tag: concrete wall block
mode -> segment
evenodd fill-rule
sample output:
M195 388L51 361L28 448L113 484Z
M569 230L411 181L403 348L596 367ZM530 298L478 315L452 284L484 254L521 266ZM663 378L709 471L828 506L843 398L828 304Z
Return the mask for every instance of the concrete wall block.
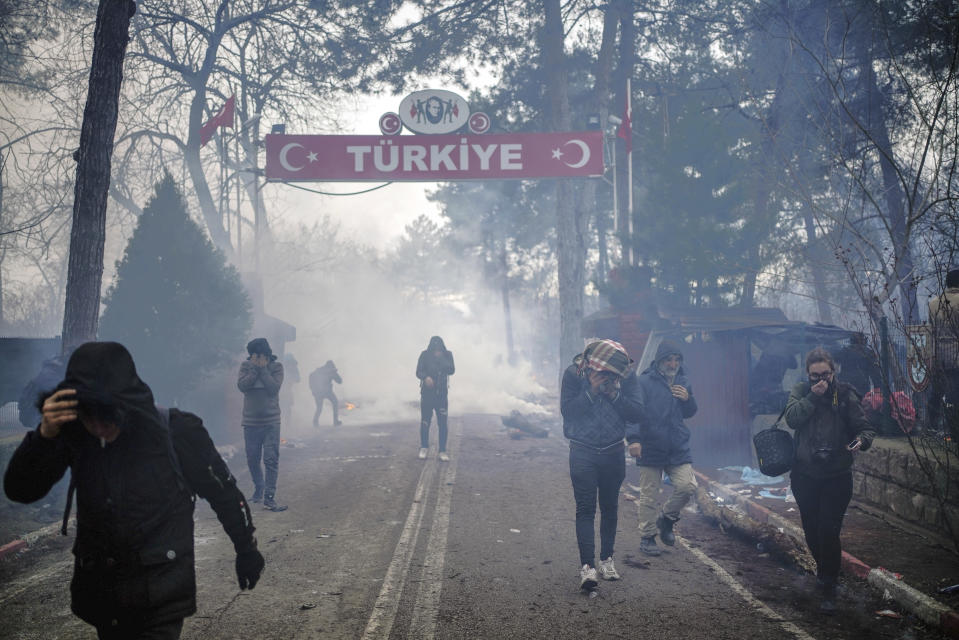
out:
M866 474L853 468L852 474L853 486L853 495L864 497L866 496L866 490L867 478Z
M893 484L886 484L886 503L891 511L900 517L915 522L921 519L921 510L917 505L914 499L919 495L914 492L904 489Z
M876 506L884 508L888 508L888 503L886 499L886 488L892 485L877 478L871 478L866 482L865 495L867 500Z

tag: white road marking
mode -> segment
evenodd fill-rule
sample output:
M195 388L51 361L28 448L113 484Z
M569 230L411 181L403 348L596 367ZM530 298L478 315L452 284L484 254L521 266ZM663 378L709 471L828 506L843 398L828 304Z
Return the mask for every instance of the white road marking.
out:
M450 516L451 497L455 481L458 459L461 428L455 428L450 425L450 450L451 460L442 476L433 516L433 522L426 549L423 575L415 602L408 636L428 640L432 640L435 636L440 596L442 591Z
M0 593L0 604L3 604L19 595L26 590L44 582L50 578L59 577L68 583L70 579L66 576L71 570L73 566L73 559L72 556L67 560L59 561L43 570L30 573L22 578L6 584Z
M677 534L676 538L684 548L690 552L705 565L713 570L717 576L722 581L745 600L748 604L771 620L779 623L780 627L800 640L815 640L815 638L784 618L758 599L743 585L701 550L693 547L681 536Z
M413 500L407 519L386 574L382 587L362 637L363 640L382 639L388 638L392 629L401 596L406 580L412 555L416 545L425 507L433 481L437 465L435 456L425 462L415 492Z

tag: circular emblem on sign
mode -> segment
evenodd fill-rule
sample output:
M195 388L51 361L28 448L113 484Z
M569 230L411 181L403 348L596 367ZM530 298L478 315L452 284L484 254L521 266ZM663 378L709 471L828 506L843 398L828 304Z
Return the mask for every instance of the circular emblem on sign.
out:
M929 384L928 358L931 347L931 342L928 327L923 325L907 327L908 346L907 351L907 368L910 382L914 391L919 392L923 391Z
M469 116L469 111L467 102L455 93L444 90L428 89L414 92L404 98L400 103L399 114L402 124L415 133L428 134L443 134L450 133L459 129L466 123Z
M482 112L476 112L470 115L468 123L471 132L475 134L482 134L489 130L491 125L491 121L488 115Z
M402 123L399 115L392 112L387 112L380 117L379 122L379 128L384 135L394 135L399 133L402 128Z

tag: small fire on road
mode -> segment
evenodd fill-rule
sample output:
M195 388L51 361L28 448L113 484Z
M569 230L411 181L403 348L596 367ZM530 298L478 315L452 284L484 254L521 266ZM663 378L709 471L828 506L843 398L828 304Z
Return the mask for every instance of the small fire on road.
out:
M349 411L356 409L356 405L350 402L345 402L345 409Z

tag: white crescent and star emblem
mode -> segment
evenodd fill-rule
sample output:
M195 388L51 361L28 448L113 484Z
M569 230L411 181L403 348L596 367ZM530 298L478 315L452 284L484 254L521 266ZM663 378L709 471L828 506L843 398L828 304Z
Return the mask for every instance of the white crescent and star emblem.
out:
M584 141L577 139L567 141L563 146L564 147L571 144L575 144L581 150L582 156L579 162L573 163L563 161L567 166L574 169L583 167L590 160L590 150L588 146Z
M279 153L278 158L281 166L287 171L292 172L299 172L304 167L295 167L290 164L287 159L287 153L294 148L305 148L300 143L289 143L282 147Z

